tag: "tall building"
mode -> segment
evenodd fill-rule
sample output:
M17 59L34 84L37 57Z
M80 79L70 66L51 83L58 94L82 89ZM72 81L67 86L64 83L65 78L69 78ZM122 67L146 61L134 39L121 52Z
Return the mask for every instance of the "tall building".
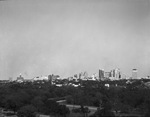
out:
M48 79L51 83L52 81L52 75L48 75Z
M115 70L115 77L118 81L121 77L121 73L119 68L118 68L116 69Z
M99 69L99 80L103 80L104 78L104 70Z
M48 75L48 80L50 81L54 81L60 77L61 76L57 75L51 74L52 75Z
M111 80L117 80L121 79L121 73L119 68L118 68L111 70L110 75Z
M111 77L111 72L105 72L104 75L105 78L107 78Z
M87 78L88 78L88 73L85 71L83 74L84 77Z
M132 79L137 79L137 69L132 69Z
M82 73L83 72L79 73L79 79L81 79Z
M76 75L75 73L74 78L76 78L77 80L78 77L77 73Z

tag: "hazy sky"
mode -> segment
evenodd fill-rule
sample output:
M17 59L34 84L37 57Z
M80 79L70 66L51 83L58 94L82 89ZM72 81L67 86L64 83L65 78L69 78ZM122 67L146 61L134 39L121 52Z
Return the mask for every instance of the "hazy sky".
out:
M10 77L16 78L20 73L27 78L31 78L39 75L58 74L61 76L69 76L86 70L89 74L97 73L99 68L109 71L114 68L120 68L122 72L130 76L133 68L138 68L138 76L145 76L150 75L150 0L5 0L0 2L0 79L7 79Z

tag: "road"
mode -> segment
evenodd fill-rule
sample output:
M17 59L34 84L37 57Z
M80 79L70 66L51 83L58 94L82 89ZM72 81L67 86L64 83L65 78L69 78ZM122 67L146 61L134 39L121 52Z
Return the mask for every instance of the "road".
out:
M65 105L69 108L80 108L82 106L78 105L73 105L67 104ZM97 109L97 107L87 106L84 106L89 108L89 110L96 111Z
M90 111L90 113L88 113L88 117L89 116L93 114L97 111L97 107L85 106L83 107L88 107L88 108ZM70 110L70 111L74 108L81 108L81 106L79 105L77 105L65 104Z

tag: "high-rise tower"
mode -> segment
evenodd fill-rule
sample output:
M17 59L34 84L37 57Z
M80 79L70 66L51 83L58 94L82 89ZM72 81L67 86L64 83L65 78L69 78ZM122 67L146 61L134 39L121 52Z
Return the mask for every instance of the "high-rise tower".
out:
M132 72L132 79L137 79L137 69L133 69Z
M103 80L104 78L104 70L99 69L99 80Z

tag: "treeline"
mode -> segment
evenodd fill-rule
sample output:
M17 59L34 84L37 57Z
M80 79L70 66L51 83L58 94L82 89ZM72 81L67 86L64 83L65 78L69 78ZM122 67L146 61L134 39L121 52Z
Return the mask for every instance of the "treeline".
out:
M141 115L150 116L150 88L145 86L145 82L147 82L150 80L134 80L130 82L132 83L125 83L128 81L124 80L119 80L121 81L112 81L98 82L88 81L84 83L83 82L83 87L78 88L78 91L73 94L73 98L69 98L68 101L68 103L94 106L104 108L102 109L107 109L104 111L110 111L105 113L107 114L111 111L126 113L136 113ZM108 84L106 83L110 84L110 87L106 87L105 84ZM109 115L108 115L106 116L111 116Z
M69 109L64 105L60 105L57 103L56 102L55 97L57 100L57 98L62 97L67 95L67 89L57 87L53 86L48 82L44 81L37 81L39 82L29 83L31 82L25 83L19 83L13 82L6 84L1 84L0 87L0 107L14 111L14 113L17 113L18 117L23 117L21 116L30 117L35 117L36 114L42 114L58 116L67 116L65 115L69 114ZM54 99L51 100L51 98L55 98Z
M115 115L111 112L114 111L118 112L129 113L135 111L146 116L149 116L150 108L150 89L145 87L143 82L148 82L146 81L138 80L134 82L131 84L127 84L125 79L121 81L107 81L103 82L91 81L80 81L81 86L78 87L68 86L57 87L53 85L52 86L50 82L43 81L20 83L12 82L0 85L0 107L7 109L13 110L20 117L23 115L27 117L33 117L38 113L57 116L65 116L69 114L69 110L66 106L57 104L56 101L62 98L64 96L67 101L67 103L71 104L75 104L83 106L93 106L98 107L98 111L93 115L93 117L100 116L113 116ZM106 83L110 83L110 87L106 87L105 85ZM24 115L27 114L27 113L31 115Z

